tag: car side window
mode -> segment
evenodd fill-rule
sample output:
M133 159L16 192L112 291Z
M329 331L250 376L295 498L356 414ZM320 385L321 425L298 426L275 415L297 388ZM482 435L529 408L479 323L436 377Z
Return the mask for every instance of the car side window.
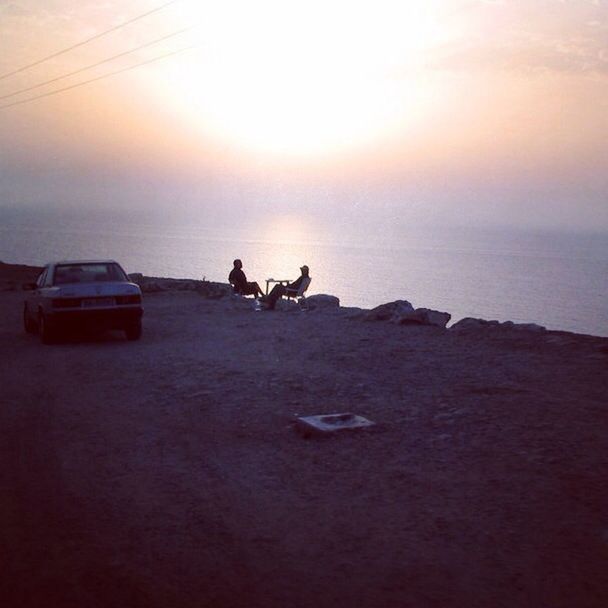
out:
M43 285L46 287L52 286L52 280L53 276L52 275L51 270L49 267L45 276Z
M38 277L36 281L36 284L38 288L40 288L44 285L48 271L48 267L45 267Z

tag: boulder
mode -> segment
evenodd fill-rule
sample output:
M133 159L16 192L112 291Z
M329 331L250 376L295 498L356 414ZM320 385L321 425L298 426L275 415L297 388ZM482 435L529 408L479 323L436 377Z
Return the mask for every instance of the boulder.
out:
M375 321L375 320L379 321L390 320L394 317L403 315L414 312L414 309L410 302L403 300L396 301L380 305L367 312L365 316L365 320Z
M496 320L487 320L476 318L466 317L451 326L450 330L457 331L475 330L490 327L497 327L501 324Z
M330 295L326 294L316 294L306 298L305 301L304 306L310 310L327 309L335 309L339 308L340 304L339 298L335 296Z
M511 321L507 321L503 323L502 322L501 327L509 328L520 331L527 331L537 333L541 333L546 331L546 327L533 323L515 323Z
M533 323L515 323L512 321L506 321L502 323L496 320L487 320L467 317L462 319L453 325L450 329L454 331L483 330L492 328L509 329L539 333L545 332L547 328Z
M275 309L276 310L291 312L300 311L301 309L299 304L293 299L281 298L276 302Z
M358 307L341 307L338 312L343 316L348 319L357 320L364 318L367 311Z
M445 328L451 318L451 314L448 313L425 308L419 308L411 312L407 312L403 314L395 314L391 320L391 322L398 324L413 324L430 325Z

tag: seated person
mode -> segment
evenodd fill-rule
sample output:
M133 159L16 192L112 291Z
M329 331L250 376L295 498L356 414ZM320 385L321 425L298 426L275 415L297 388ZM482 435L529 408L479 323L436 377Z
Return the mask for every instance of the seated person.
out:
M234 291L237 294L245 296L246 295L263 296L263 293L257 282L248 282L245 274L242 269L242 263L240 259L235 259L233 263L234 267L231 271L228 278L229 283L233 285Z
M274 310L277 300L284 295L296 295L303 282L306 281L305 289L306 289L311 280L309 276L309 267L305 265L300 268L301 272L301 276L293 282L286 285L278 284L274 286L269 295L263 298L264 301L268 310Z

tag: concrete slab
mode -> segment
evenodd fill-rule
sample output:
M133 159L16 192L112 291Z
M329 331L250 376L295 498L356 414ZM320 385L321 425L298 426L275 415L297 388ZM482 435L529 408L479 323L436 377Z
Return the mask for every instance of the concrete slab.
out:
M361 416L351 413L339 413L335 414L330 414L299 417L296 418L296 428L303 436L320 435L327 435L342 431L362 429L372 427L375 423Z

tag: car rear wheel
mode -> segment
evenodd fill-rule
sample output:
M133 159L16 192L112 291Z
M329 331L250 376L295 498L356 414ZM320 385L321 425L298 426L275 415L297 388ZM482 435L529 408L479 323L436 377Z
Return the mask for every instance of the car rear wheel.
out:
M52 344L56 338L56 334L52 327L50 327L48 322L43 313L41 312L38 319L38 330L41 342L44 344Z
M25 305L23 312L23 323L25 332L29 334L35 334L37 330L36 324L30 317L27 310L27 305Z
M142 325L141 320L137 322L132 324L126 327L125 328L125 333L128 340L133 341L139 340L142 334Z

